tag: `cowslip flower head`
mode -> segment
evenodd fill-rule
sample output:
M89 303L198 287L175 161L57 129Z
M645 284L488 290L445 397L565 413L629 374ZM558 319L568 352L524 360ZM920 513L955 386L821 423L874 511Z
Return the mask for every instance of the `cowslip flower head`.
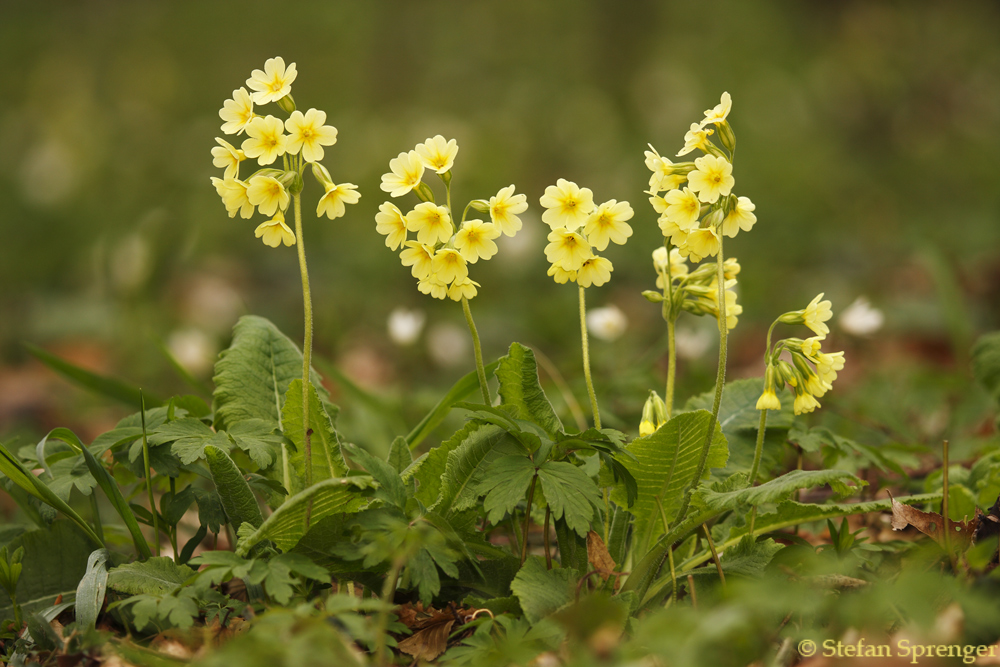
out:
M549 233L547 239L549 243L545 249L545 254L549 262L554 265L558 263L564 271L578 271L585 261L592 256L592 248L583 236L564 228L558 228Z
M720 103L713 108L704 112L705 118L700 122L701 127L711 124L719 124L725 122L732 108L732 100L731 95L727 92L722 92Z
M246 194L250 203L258 208L263 215L274 215L276 211L286 209L290 200L290 195L284 186L275 177L260 175L256 175L250 179Z
M634 213L628 202L618 202L613 199L600 205L589 217L584 227L584 231L590 244L600 252L607 248L609 241L612 241L619 245L623 245L632 234L634 230L625 222L633 217Z
M825 323L832 318L831 302L828 300L821 300L825 293L819 293L810 303L802 313L803 323L818 335L825 336L829 333L829 328Z
M682 190L672 190L662 197L667 207L660 218L673 223L682 230L690 231L696 227L701 210L701 203L695 193L690 188L686 187Z
M793 412L797 415L813 412L816 408L821 407L820 404L813 395L804 390L804 388L796 387L796 393L793 406Z
M732 164L724 158L711 155L706 155L695 159L696 169L688 174L688 181L691 191L698 193L700 201L707 203L714 203L722 196L729 196L735 181L732 175Z
M238 134L243 132L251 121L256 117L253 111L253 101L249 93L244 87L233 91L233 98L224 102L223 107L219 112L220 118L225 121L221 128L225 134Z
M567 271L560 264L552 264L547 272L548 276L553 277L554 281L559 284L564 284L570 281L576 281L577 273L575 270L571 271Z
M233 218L238 212L242 218L248 219L252 217L255 208L247 196L247 184L237 179L220 179L212 177L212 182L226 207L229 217Z
M439 242L443 243L448 241L454 233L449 212L446 207L436 205L431 202L422 202L405 216L407 229L417 233L417 239L419 243L433 245Z
M452 248L445 248L436 252L432 261L431 271L434 276L442 282L448 284L453 282L458 279L468 278L468 268L465 258L456 250Z
M327 115L325 111L310 108L305 114L297 110L292 111L284 126L289 134L286 149L289 154L297 154L301 151L303 158L308 162L318 162L324 158L324 146L331 146L336 143L338 131L335 127L325 125Z
M415 147L415 152L425 167L433 170L440 175L451 170L459 149L456 139L446 140L441 134L429 139Z
M686 256L693 262L701 262L705 257L714 256L719 252L719 239L713 227L706 228L698 228L688 233L684 246L680 248L682 254Z
M611 262L605 258L598 256L591 256L585 260L577 271L576 283L582 287L601 286L609 281L613 270L613 266Z
M331 220L343 216L346 212L345 204L354 204L358 202L361 196L357 189L357 185L349 183L341 184L326 184L324 194L320 199L317 208L317 217L328 216Z
M249 88L255 92L251 95L254 103L263 104L280 100L291 92L291 85L297 76L296 65L292 63L286 67L282 57L269 58L265 63L264 70L254 69L246 83Z
M279 211L272 220L263 223L258 226L255 231L255 236L262 239L263 243L271 247L276 248L282 243L286 246L291 246L295 244L296 240L295 235L285 222L283 213Z
M455 280L448 289L447 293L448 297L457 302L463 299L472 299L478 294L477 289L480 285L466 277Z
M493 240L500 236L500 231L491 223L486 223L480 220L466 220L454 238L454 245L468 263L475 263L480 259L489 260L497 251L497 245Z
M540 204L547 209L542 216L542 220L554 230L561 227L571 231L578 229L585 224L589 216L595 209L592 190L585 188L580 188L576 183L559 178L555 186L548 186L540 200Z
M228 179L235 178L238 174L239 166L240 162L246 159L245 153L241 150L236 148L221 138L216 139L219 146L211 148L211 153L213 156L213 165L218 168L224 168L224 179Z
M390 172L382 175L381 189L394 197L401 197L420 184L423 175L424 165L415 151L401 152L401 153L389 162Z
M668 254L666 247L660 246L652 254L654 264L657 274L656 287L661 290L664 289L664 278L667 274L668 267L671 281L689 275L689 268L685 259L678 248L672 248Z
M403 266L411 266L411 275L419 280L426 280L432 273L432 268L435 251L433 246L419 243L414 241L406 241L404 244L405 248L400 254L400 259Z
M400 209L390 202L385 202L379 206L379 211L375 216L377 232L386 236L386 246L395 252L406 240L407 234L406 221Z
M502 189L494 196L489 199L489 211L492 223L505 235L512 236L521 229L522 223L518 215L528 209L526 194L514 194L516 188L513 184Z
M247 158L256 158L261 166L272 164L276 158L284 154L287 149L288 136L283 133L284 125L278 117L270 116L254 118L246 128L247 139L242 142L242 148Z
M677 156L683 156L697 149L708 153L709 137L715 131L711 129L705 129L697 123L692 123L689 130L684 137L685 143L684 147L677 153Z
M757 220L754 212L755 206L749 198L741 196L731 203L731 207L729 212L724 219L722 225L722 233L731 238L735 237L740 230L745 231L750 231Z

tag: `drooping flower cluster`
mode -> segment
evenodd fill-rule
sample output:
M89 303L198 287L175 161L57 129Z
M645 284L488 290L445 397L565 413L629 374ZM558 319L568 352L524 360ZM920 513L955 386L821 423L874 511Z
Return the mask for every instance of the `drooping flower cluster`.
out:
M730 94L723 93L720 104L706 112L702 122L692 124L685 137L685 144L677 156L686 155L697 149L705 154L691 162L675 163L659 154L653 147L645 153L646 165L652 173L649 183L650 202L659 215L658 224L663 234L682 256L696 262L718 253L720 233L734 238L740 230L749 231L756 221L754 204L746 197L740 197L732 193L735 180L732 174L732 158L735 146L735 136L727 120L732 104ZM722 149L708 138L717 132L722 144Z
M254 70L245 86L233 91L233 99L226 100L219 114L224 123L221 128L226 135L246 135L239 148L220 138L215 139L219 146L212 149L215 166L224 169L223 177L211 179L231 218L238 213L243 218L250 219L256 210L271 218L257 227L254 234L270 247L296 244L295 234L286 222L286 213L293 197L302 191L305 164L310 164L313 175L325 189L317 207L317 216L333 219L345 215L345 205L356 203L360 197L356 185L350 183L334 184L327 169L320 162L325 156L325 147L336 144L337 128L325 124L327 117L324 111L311 108L304 113L296 109L290 87L297 75L295 64L286 65L281 57L267 59L263 70ZM284 121L273 115L259 115L254 107L274 102L288 117ZM253 158L261 168L244 179L240 178L240 163ZM281 168L268 167L281 159Z
M662 246L652 252L653 264L657 274L656 286L662 292L648 291L642 293L651 302L672 304L675 312L667 314L673 318L683 310L696 315L710 315L718 319L720 313L719 304L719 290L716 265L712 264L703 264L691 270L678 248L672 248L669 252ZM742 306L738 304L735 289L741 268L735 257L724 260L723 277L725 281L726 315L727 328L731 330L737 325L738 317L742 312Z
M551 266L547 273L558 283L577 282L581 287L600 286L609 281L613 266L608 259L595 254L595 250L603 252L611 241L622 246L634 232L626 222L633 217L633 210L627 201L610 200L595 206L592 190L560 178L556 185L547 187L539 202L546 209L541 219L551 227L545 252Z
M824 353L821 349L822 342L830 331L826 323L832 316L831 302L823 299L822 292L804 309L787 313L778 318L777 322L788 324L804 324L817 335L806 339L789 338L778 341L767 353L764 390L756 405L757 410L777 410L782 408L777 393L786 383L792 387L795 395L793 408L796 415L811 412L820 405L817 399L831 389L839 371L844 367L844 352ZM783 351L790 355L790 362L780 358Z
M515 193L514 184L504 188L488 200L472 200L465 208L461 219L456 223L451 206L451 171L459 148L456 141L437 135L416 146L413 150L400 154L389 162L390 171L382 176L381 188L395 198L412 192L422 201L405 214L394 204L387 201L382 204L376 217L376 230L386 236L386 246L395 251L401 247L400 260L404 266L409 266L421 292L439 299L449 298L459 301L476 297L480 285L469 278L468 265L492 258L498 250L495 241L501 234L512 236L523 226L518 215L527 209L526 195ZM438 204L430 187L422 180L426 171L434 171L446 186L445 205ZM490 215L490 221L465 218L470 209ZM410 234L415 234L415 240L410 240Z

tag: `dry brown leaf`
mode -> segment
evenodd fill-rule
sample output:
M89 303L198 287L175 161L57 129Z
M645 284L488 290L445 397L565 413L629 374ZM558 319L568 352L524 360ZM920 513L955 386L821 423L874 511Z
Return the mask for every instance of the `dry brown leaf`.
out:
M450 631L455 622L454 616L449 614L442 614L434 619L438 622L429 624L398 643L399 650L410 655L419 660L433 660L445 652L447 648Z
M900 503L890 496L892 512L891 526L895 530L901 530L909 526L913 526L936 541L940 546L945 547L945 539L943 529L945 525L945 520L943 516L937 513L922 511L914 507ZM948 521L950 528L949 538L952 548L959 552L965 552L973 542L975 534L980 522L982 512L977 507L976 514L971 521L965 522Z
M587 535L587 549L588 561L595 570L599 571L600 575L605 582L611 574L615 571L616 565L600 535L594 531L590 531Z

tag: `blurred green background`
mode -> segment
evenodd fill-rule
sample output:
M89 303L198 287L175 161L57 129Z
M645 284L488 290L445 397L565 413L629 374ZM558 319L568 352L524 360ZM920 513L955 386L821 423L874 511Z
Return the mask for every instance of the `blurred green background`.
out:
M671 156L683 145L683 132L728 90L735 100L731 120L738 137L735 192L756 202L758 226L725 245L740 261L741 324L731 337L731 377L757 374L768 322L824 290L838 313L862 294L887 315L883 329L866 339L834 329L833 348L849 350L845 386L904 362L964 369L964 350L977 332L1000 327L1000 7L994 2L625 2L512 0L477 2L45 2L0 4L0 55L4 80L0 119L0 438L29 439L60 422L93 437L128 410L70 388L28 357L23 340L158 392L188 391L159 348L165 345L200 380L211 378L210 364L240 313L269 316L294 339L302 339L299 277L294 248L267 249L252 233L259 220L230 219L209 182L222 102L272 55L298 64L294 92L298 106L325 109L340 138L324 160L335 180L357 183L363 199L338 221L312 218L317 186L307 183L305 233L313 283L317 352L376 398L362 398L345 383L333 383L348 434L379 449L474 364L459 305L424 296L373 227L388 159L438 132L460 143L453 185L457 206L514 182L531 203L522 232L470 275L483 286L472 304L489 360L503 354L512 339L531 345L550 357L584 405L575 289L547 279L538 196L561 176L593 189L597 201L629 199L636 211L630 243L605 253L616 265L611 284L587 291L591 307L615 304L629 321L621 339L592 343L598 389L610 424L633 430L646 391L662 384L663 327L657 307L640 298L655 280L649 256L661 239L646 194L645 144ZM685 317L684 328L691 347L682 362L680 398L711 387L715 352L714 324ZM427 321L415 344L396 345L387 333L387 318L396 307L422 311Z

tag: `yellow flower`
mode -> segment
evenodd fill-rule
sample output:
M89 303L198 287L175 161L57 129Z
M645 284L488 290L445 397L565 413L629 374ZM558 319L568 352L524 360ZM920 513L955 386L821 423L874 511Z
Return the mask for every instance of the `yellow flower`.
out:
M404 195L420 184L424 169L424 165L415 151L402 152L389 162L390 173L383 174L381 187L383 191L389 192L391 197L399 197Z
M448 285L442 281L438 280L436 276L432 275L427 275L429 276L418 281L418 289L421 293L430 295L434 298L443 300L448 296Z
M269 58L265 63L264 70L254 69L246 83L249 88L255 91L252 95L253 103L262 104L279 100L289 94L291 90L291 85L297 75L295 63L292 63L286 67L282 57Z
M300 150L304 159L308 162L318 162L324 158L324 146L333 146L337 140L337 129L332 126L324 125L327 115L325 111L310 108L305 114L297 110L292 111L284 125L289 134L286 151L291 154L297 154Z
M727 319L726 321L727 329L732 330L737 326L738 321L738 317L743 311L742 305L737 304L737 296L734 290L737 283L735 279L725 281L726 312ZM718 319L719 312L718 303L718 283L714 278L709 285L709 290L707 296L708 302L706 303L708 311Z
M279 156L283 155L286 151L288 138L283 132L284 126L280 119L270 115L265 117L255 117L246 128L246 133L249 138L243 141L242 148L248 158L257 158L259 165L269 165Z
M755 407L758 410L781 410L781 404L773 387L767 387L758 400Z
M691 191L699 193L699 198L702 202L715 203L722 196L728 196L735 182L732 173L732 166L727 159L711 155L706 155L695 159L696 169L688 174L688 180Z
M685 143L684 147L678 152L677 156L683 156L697 149L707 152L709 143L708 136L715 132L711 129L707 130L697 123L692 123L689 130L684 137Z
M723 268L724 272L724 279L728 281L740 273L741 267L736 258L732 257L725 260Z
M445 248L438 251L433 258L431 270L433 274L437 279L446 284L468 276L468 269L465 258L457 250L450 248Z
M686 255L692 262L699 262L706 257L713 256L717 254L719 250L719 239L714 229L710 227L708 228L699 228L688 233L685 245L680 248L682 254Z
M224 102L223 107L219 112L220 118L225 121L221 128L225 134L235 134L242 133L255 116L253 109L253 102L250 95L246 89L242 87L233 91L233 98Z
M558 264L566 271L577 271L586 259L592 255L591 245L580 235L563 228L558 228L549 233L547 239L550 243L545 248L546 257L551 264Z
M441 135L436 135L435 137L429 138L415 147L415 152L425 167L436 171L440 175L451 170L459 148L455 139L447 140Z
M818 353L814 361L817 373L821 381L831 385L837 378L837 371L843 370L844 364L844 351L833 353Z
M815 337L807 338L800 343L800 349L803 355L808 359L816 363L816 358L821 349L821 341L825 338L822 336L817 336Z
M576 281L577 275L577 271L567 271L557 264L553 264L548 270L547 275L551 276L559 284L564 284L569 281Z
M705 117L700 124L703 127L709 124L718 124L724 122L727 118L732 106L732 100L729 92L723 92L720 103L713 108L704 112Z
M679 227L677 224L669 220L665 216L661 216L658 220L658 225L664 237L669 239L673 245L679 248L684 246L688 235L688 231Z
M317 208L317 216L321 217L325 214L331 219L343 216L346 211L345 204L354 204L358 202L361 195L357 191L357 186L350 183L346 183L336 185L328 183L325 187L325 193L320 199Z
M576 183L559 178L556 185L547 187L544 194L540 199L540 204L547 209L542 216L542 220L548 224L552 229L563 227L570 231L576 230L584 224L595 208L592 191L587 188L579 188Z
M496 196L489 198L489 210L492 222L499 228L502 233L511 236L521 229L522 223L517 214L523 213L528 208L526 194L514 194L515 187L513 184L500 190Z
M377 232L387 236L385 245L394 251L406 241L407 231L404 217L400 210L393 204L389 202L385 202L379 206L379 211L375 216Z
M664 288L663 278L666 274L669 263L671 279L676 279L688 275L689 271L688 265L678 248L672 248L668 254L665 247L659 246L653 253L654 266L657 272L656 288L660 289Z
M259 225L255 231L255 236L262 239L265 245L276 248L282 243L287 246L293 246L296 241L295 236L291 229L285 224L283 213L279 211L272 220L266 222Z
M821 300L825 293L819 293L802 312L803 323L818 335L825 336L829 333L829 329L825 322L832 318L831 302L828 300Z
M613 199L600 205L588 218L584 230L588 240L595 249L602 251L606 249L610 240L622 246L632 234L634 230L625 222L633 217L634 213L628 202L624 201L620 203Z
M215 138L219 146L211 148L211 153L213 156L213 165L218 168L225 168L224 179L229 179L234 178L238 175L239 163L247 158L242 150L236 148L220 138Z
M282 184L275 177L258 175L250 179L246 194L250 203L257 207L260 212L265 215L273 215L277 211L286 209L290 200L290 195Z
M813 412L816 408L821 407L819 403L814 396L797 387L796 394L793 406L793 410L796 415Z
M672 167L673 163L668 159L661 156L654 149L651 151L645 151L645 163L648 169L652 172L649 182L649 186L652 191L657 192L679 188L687 179L686 175L682 173L673 173Z
M605 258L597 256L592 256L585 260L577 271L577 277L576 281L581 287L601 286L610 280L610 275L613 270L613 266L611 262Z
M254 206L247 197L247 183L236 179L220 179L212 177L212 182L223 201L230 218L234 218L238 211L241 217L247 219L252 217L254 210Z
M412 241L406 241L404 244L405 248L400 254L400 259L403 266L412 266L411 274L419 280L423 280L432 274L432 265L435 254L434 248L431 246Z
M477 295L477 288L479 284L471 280L467 278L456 279L448 289L448 297L457 302L462 300L462 298L471 299Z
M493 240L500 236L500 232L493 223L485 223L480 220L469 220L464 222L462 227L455 236L454 245L469 263L476 263L479 258L489 260L497 251L497 247Z
M451 238L453 231L450 215L446 207L436 205L431 202L422 202L405 216L406 224L409 231L417 232L417 239L419 243L432 245L441 242L446 242Z
M667 206L663 214L667 221L675 223L682 231L689 231L696 227L701 210L701 204L694 192L687 187L682 190L671 190L663 198Z

